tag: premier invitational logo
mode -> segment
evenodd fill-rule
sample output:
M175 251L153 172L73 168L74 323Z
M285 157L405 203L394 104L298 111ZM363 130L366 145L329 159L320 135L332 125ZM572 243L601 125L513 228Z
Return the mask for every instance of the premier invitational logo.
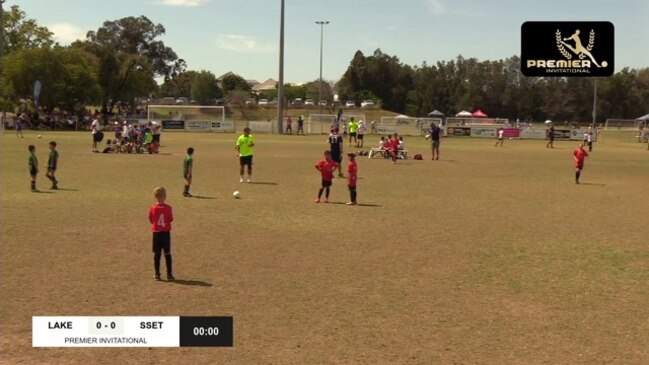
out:
M560 77L580 77L609 76L613 74L614 36L614 28L612 23L608 22L527 22L522 25L521 52L521 69L523 74L527 76Z

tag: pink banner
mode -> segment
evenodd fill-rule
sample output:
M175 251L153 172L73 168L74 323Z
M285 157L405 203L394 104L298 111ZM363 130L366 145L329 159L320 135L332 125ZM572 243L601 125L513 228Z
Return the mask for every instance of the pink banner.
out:
M521 130L518 128L503 128L503 137L506 138L520 138L521 136Z

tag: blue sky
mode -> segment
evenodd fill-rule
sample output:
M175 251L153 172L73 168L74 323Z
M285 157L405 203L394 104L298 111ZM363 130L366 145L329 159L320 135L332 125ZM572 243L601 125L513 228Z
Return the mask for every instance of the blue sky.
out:
M482 0L331 0L323 1L301 0L286 0L285 77L286 82L305 82L317 79L319 71L320 29L315 20L327 20L331 22L324 30L323 78L330 80L339 80L357 49L368 55L378 48L408 64L415 65L453 59L458 55L493 60L520 54L520 25L527 20L565 21L574 20L612 21L616 28L616 70L626 67L649 67L649 0L548 0L544 1ZM280 0L274 0L19 0L7 0L5 8L17 3L31 18L54 31L59 43L66 44L77 38L83 38L87 30L95 30L106 20L113 20L128 16L145 15L154 22L165 25L166 35L161 39L187 61L189 70L210 70L218 76L230 70L248 79L263 81L270 78L278 79L278 56Z

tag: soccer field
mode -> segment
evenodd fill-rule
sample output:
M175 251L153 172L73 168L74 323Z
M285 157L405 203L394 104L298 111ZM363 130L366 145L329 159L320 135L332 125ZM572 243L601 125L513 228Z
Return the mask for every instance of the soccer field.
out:
M90 133L46 133L38 140L34 131L19 140L9 130L1 136L1 218L0 276L1 364L237 364L383 363L584 364L603 363L646 364L649 360L649 249L644 215L648 205L649 150L607 130L586 162L580 185L574 185L573 142L556 142L556 149L545 149L545 142L506 140L502 148L493 148L494 139L443 139L440 161L430 161L429 143L422 138L405 139L411 154L423 153L424 161L405 160L393 165L387 160L359 157L359 206L346 206L349 196L344 179L334 179L331 204L314 204L321 177L314 167L327 147L324 136L256 135L253 184L239 184L233 134L164 133L159 155L90 154ZM128 349L32 348L31 316L182 316L234 316L234 348L134 348ZM172 244L176 282L154 282L148 213L156 186L165 186L175 215ZM37 183L43 193L30 193L26 145L35 143L41 167L47 160L48 141L57 140L60 157L58 175L60 191L50 191L42 166ZM195 147L193 198L182 198L182 160L187 146ZM241 190L241 199L231 198L234 190ZM374 147L376 137L368 136L367 144Z

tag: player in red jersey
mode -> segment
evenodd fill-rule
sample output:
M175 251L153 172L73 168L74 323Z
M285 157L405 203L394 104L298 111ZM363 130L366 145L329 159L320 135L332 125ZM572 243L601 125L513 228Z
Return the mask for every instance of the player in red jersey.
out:
M579 179L584 166L584 162L585 160L589 155L587 151L583 148L583 143L581 143L574 152L573 154L576 168L575 177L575 183L579 185Z
M357 184L357 165L355 161L355 153L349 153L348 156L349 160L348 169L348 186L350 194L350 202L347 203L347 205L358 205L356 200L357 196L357 192L356 188Z
M152 248L154 255L154 264L155 272L154 279L157 281L161 280L160 269L161 254L164 250L167 273L167 280L171 281L175 280L172 273L171 241L170 232L172 228L171 224L173 220L172 207L165 204L166 194L165 188L161 187L154 188L154 196L158 202L151 206L149 213L149 220L152 226L153 236L153 243Z
M390 154L392 158L392 164L396 163L398 157L399 151L399 147L400 141L397 133L394 133L392 137L389 141L389 148Z
M321 172L322 180L322 184L318 194L317 200L314 202L319 204L323 191L325 191L325 203L329 203L330 188L332 185L332 181L334 177L334 173L338 167L337 163L333 160L332 160L330 151L324 151L324 158L318 162L314 167Z

